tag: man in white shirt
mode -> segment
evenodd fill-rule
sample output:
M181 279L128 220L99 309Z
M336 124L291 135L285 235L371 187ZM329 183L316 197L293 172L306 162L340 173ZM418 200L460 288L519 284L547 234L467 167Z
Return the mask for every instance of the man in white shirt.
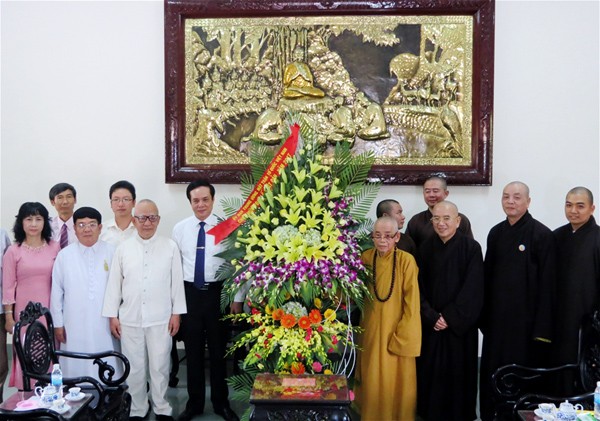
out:
M102 317L102 306L110 267L114 252L113 246L98 239L102 228L101 214L95 209L90 207L81 207L74 212L75 231L78 241L64 248L58 254L53 267L50 307L55 327L54 332L62 350L91 353L118 349L118 344L111 335L108 317ZM98 379L98 368L91 360L68 358L60 360L63 375L67 377L88 376ZM120 376L121 367L116 365L116 360L112 357L109 362L118 370L116 377Z
M166 398L168 386L170 354L172 341L180 326L180 315L186 313L186 307L180 254L176 244L171 239L155 235L160 219L157 206L151 200L141 200L134 209L136 235L126 240L118 247L113 260L104 301L103 315L109 317L112 335L121 340L122 353L130 360L131 369L128 381L132 398L130 420L142 420L147 414L149 409L146 385L149 376L151 400L154 412L158 420L172 420L172 408Z
M76 203L76 191L74 187L67 183L60 183L53 186L49 192L49 198L52 205L56 210L58 215L51 218L50 223L52 231L52 239L60 244L61 248L64 248L68 245L74 242L76 238L73 219L74 207Z
M0 403L3 403L3 391L4 385L8 372L8 365L6 341L6 330L2 328L0 330ZM0 303L2 298L2 258L7 249L11 244L10 238L4 229L0 228ZM0 306L0 326L4 326L5 322L5 318L3 306Z
M185 347L187 364L187 387L189 396L185 411L179 417L179 421L189 421L196 415L203 414L205 403L205 382L204 349L208 346L210 370L211 400L214 412L227 420L239 420L229 406L225 355L229 330L222 318L220 299L223 282L216 280L216 271L224 260L214 256L223 250L222 245L214 243L214 236L204 234L217 224L217 217L212 214L214 203L215 188L208 181L200 179L193 182L187 187L186 194L194 214L176 224L173 230L173 238L179 247L183 263L185 292L188 312L182 319L182 335ZM241 312L242 303L237 301L231 310Z
M115 218L106 222L101 234L100 239L114 245L115 247L125 240L135 235L136 231L132 215L132 211L136 203L136 193L134 185L124 179L113 184L109 190L109 197Z

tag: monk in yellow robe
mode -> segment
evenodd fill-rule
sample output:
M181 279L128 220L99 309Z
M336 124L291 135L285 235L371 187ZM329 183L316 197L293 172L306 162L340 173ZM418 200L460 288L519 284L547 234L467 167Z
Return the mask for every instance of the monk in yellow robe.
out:
M416 416L416 357L420 355L421 341L420 298L418 286L418 269L413 256L395 247L400 237L396 220L387 216L377 219L374 228L373 237L375 248L363 252L362 259L365 265L372 266L374 275L374 282L369 287L374 300L365 304L361 326L364 330L359 341L360 348L356 374L356 403L363 421L414 421Z

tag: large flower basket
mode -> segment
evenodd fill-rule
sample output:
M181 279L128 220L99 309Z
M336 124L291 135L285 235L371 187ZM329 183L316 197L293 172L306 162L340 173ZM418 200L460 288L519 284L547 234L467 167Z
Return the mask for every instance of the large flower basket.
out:
M258 144L252 144L250 155L252 172L242 182L243 198L227 198L221 203L229 219L222 223L232 233L225 238L226 251L220 255L226 260L218 275L225 280L223 306L230 302L239 290L244 290L248 312L228 317L235 323L247 323L249 329L239 335L229 353L243 347L249 352L241 364L244 373L228 380L236 392L233 397L248 402L255 377L257 373L350 375L354 367L356 343L353 337L358 328L353 324L352 310L361 307L368 296L366 284L371 275L360 260L361 251L368 245L372 222L365 218L379 189L379 184L367 182L367 174L373 162L372 154L352 155L348 144L336 144L331 165L322 164L322 152L325 146L311 127L299 118L301 126L293 125L285 143L277 150Z

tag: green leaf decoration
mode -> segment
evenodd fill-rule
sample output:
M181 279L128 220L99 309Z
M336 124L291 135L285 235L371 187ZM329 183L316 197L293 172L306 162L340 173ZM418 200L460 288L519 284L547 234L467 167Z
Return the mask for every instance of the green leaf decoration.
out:
M238 197L226 197L222 198L220 202L224 213L226 218L230 218L240 209L243 204L242 198Z
M254 181L251 173L243 172L245 173L241 173L240 177L240 181L241 185L240 187L243 201L247 199L251 193L254 187L255 182Z
M275 151L268 146L258 142L252 142L250 146L249 158L250 162L252 179L254 184L260 179L275 155Z
M350 205L352 216L358 219L362 219L366 217L371 208L373 202L376 198L381 186L380 183L365 183L357 187L352 196L354 199Z

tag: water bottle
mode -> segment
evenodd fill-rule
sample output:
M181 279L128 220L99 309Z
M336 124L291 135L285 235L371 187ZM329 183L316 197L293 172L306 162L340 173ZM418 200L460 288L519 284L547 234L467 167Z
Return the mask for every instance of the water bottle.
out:
M63 385L63 377L61 369L59 364L53 364L53 369L51 373L51 383L54 387L57 393L60 393Z
M598 381L594 393L594 417L596 420L600 420L600 381Z

